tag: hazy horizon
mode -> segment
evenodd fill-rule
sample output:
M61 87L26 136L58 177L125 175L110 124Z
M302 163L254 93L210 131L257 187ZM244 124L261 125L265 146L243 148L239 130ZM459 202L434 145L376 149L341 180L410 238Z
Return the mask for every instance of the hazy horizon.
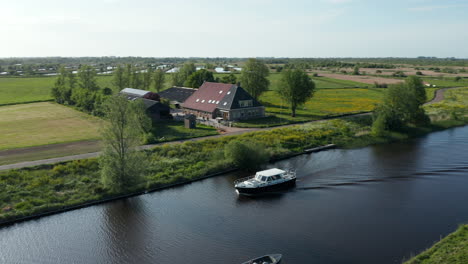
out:
M360 0L323 0L309 1L301 0L289 1L245 0L225 2L210 0L200 0L195 3L178 0L171 1L131 0L85 0L77 2L68 2L56 0L33 1L29 0L2 3L2 15L0 19L0 34L6 37L0 43L0 58L23 57L146 57L213 58L220 57L329 58L383 58L387 57L412 58L420 56L444 58L468 58L468 17L468 2L460 0L445 1L437 0L380 1Z

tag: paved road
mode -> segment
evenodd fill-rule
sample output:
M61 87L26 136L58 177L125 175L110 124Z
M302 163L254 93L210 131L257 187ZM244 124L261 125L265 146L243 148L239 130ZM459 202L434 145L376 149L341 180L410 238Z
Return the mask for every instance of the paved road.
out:
M99 156L101 152L93 152L91 153L81 154L47 159L32 161L23 162L12 164L4 165L0 166L0 170L16 169L46 164L51 164L59 162L82 159L90 158ZM218 135L175 141L163 143L153 144L141 146L140 149L149 149L159 145L168 144L176 144L188 141L196 141L233 135L237 135L245 133L254 131L269 130L277 128L294 126L299 124L290 124L282 126L267 128L251 128L247 129L231 128L226 128L226 133ZM429 104L439 102L444 99L444 92L449 89L458 88L460 87L452 87L450 88L444 88L436 91L436 95L431 101L425 104ZM349 116L357 116L368 115L371 113L364 113L360 114L348 115ZM306 122L309 123L324 121L325 120L315 120L315 121Z

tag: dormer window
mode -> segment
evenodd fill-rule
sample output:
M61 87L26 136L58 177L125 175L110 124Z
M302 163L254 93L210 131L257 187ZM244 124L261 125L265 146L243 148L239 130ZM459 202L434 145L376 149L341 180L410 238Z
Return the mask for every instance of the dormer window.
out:
M211 100L209 100L208 103L211 103Z
M224 91L220 90L222 91L219 91L219 95L220 94Z
M227 94L228 95L232 92L228 91Z
M202 100L201 103L204 103L205 101L206 100Z
M224 102L223 105L226 106L227 104L227 102Z
M201 99L196 99L196 102L199 102L200 100Z

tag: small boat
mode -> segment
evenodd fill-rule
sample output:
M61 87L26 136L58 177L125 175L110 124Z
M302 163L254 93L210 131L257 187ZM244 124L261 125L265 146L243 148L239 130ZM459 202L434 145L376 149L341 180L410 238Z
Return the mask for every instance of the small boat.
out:
M245 194L250 195L281 190L282 189L294 186L296 181L296 175L295 171L291 170L286 171L276 168L266 170L257 172L254 176L249 177L237 180L234 183L236 190L239 194Z
M280 263L282 256L281 254L270 254L272 255L267 255L253 259L243 263L241 264L275 264Z

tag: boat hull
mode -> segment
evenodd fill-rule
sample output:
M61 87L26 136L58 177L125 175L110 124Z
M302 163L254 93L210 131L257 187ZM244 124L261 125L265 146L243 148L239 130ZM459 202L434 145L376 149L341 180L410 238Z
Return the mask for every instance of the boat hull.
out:
M294 178L287 181L277 184L271 185L252 188L240 187L236 187L236 191L237 190L239 194L253 195L258 194L278 191L293 187L294 187L296 182L296 178Z

